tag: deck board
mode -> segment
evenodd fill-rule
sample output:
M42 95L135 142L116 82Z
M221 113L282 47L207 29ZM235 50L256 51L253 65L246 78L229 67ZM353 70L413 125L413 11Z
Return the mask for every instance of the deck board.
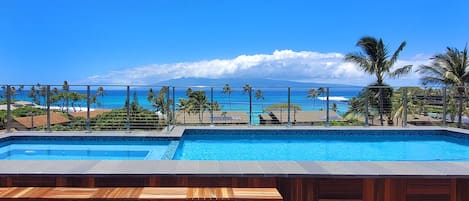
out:
M24 199L28 200L41 199L68 200L72 199L77 200L84 200L88 199L93 200L163 200L167 201L172 200L264 200L281 201L282 197L276 188L239 188L217 187L141 187L94 188L55 187L5 187L0 189L0 199Z

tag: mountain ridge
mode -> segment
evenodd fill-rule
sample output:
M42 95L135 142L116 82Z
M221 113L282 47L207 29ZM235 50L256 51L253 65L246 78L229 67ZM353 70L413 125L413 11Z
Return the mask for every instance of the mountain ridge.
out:
M242 87L246 85L244 84L249 84L254 87L301 87L305 88L327 87L358 87L353 85L337 84L325 83L303 82L289 81L285 80L263 79L239 79L232 78L222 79L200 78L177 78L179 79L174 79L163 81L156 83L156 85L166 85L178 87L201 86L205 86L222 87L226 84L228 84L232 87Z

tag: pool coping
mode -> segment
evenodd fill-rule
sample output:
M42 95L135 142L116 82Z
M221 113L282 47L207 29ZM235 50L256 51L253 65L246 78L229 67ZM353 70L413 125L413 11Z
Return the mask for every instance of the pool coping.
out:
M252 176L273 177L352 177L369 178L395 177L442 178L469 178L469 162L421 162L417 161L395 162L345 161L223 161L214 160L206 161L160 160L156 161L134 160L130 161L126 160L66 160L62 161L32 160L11 160L9 161L0 161L0 175L108 175L147 175L170 176L211 176L222 177L233 176L248 177ZM1 135L0 138L15 136L107 136L134 137L167 137L176 138L181 137L185 129L198 129L247 130L251 129L262 130L368 130L446 130L469 135L469 131L456 128L432 127L410 127L406 128L394 127L293 127L259 127L255 126L199 127L176 127L169 132L165 131L155 132L134 132L130 133L122 132L55 132L51 133L41 132L18 132Z

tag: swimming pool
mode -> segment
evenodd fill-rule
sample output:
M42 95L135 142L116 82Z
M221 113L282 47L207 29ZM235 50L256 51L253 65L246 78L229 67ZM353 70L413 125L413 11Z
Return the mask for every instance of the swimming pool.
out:
M304 160L321 161L469 161L469 141L467 135L444 130L187 130L184 134L173 159L178 160L295 160L300 161Z
M0 139L0 160L229 160L252 161L413 161L469 161L469 138L467 134L445 130L398 130L388 129L384 130L366 129L359 130L307 129L186 129L179 137L147 137L111 136L13 136Z
M169 148L175 141L158 138L132 137L107 137L103 136L97 137L45 137L31 136L29 137L10 137L1 141L0 146L0 160L159 160L163 159Z

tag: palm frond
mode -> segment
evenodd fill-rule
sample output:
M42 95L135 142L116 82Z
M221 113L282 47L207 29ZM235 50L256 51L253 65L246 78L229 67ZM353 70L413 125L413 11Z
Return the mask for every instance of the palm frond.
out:
M345 60L346 61L354 63L359 65L363 70L372 74L374 71L370 62L362 53L350 53L346 55Z
M422 77L421 80L422 84L425 85L431 84L442 85L447 84L446 80L438 77L424 76L426 77Z
M400 53L405 47L406 45L406 41L403 41L398 48L394 53L390 60L389 59L389 64L387 65L391 66L394 65L394 64L397 60Z
M389 74L390 77L393 78L398 77L404 74L407 74L412 69L412 65L406 65L406 66L399 68Z

